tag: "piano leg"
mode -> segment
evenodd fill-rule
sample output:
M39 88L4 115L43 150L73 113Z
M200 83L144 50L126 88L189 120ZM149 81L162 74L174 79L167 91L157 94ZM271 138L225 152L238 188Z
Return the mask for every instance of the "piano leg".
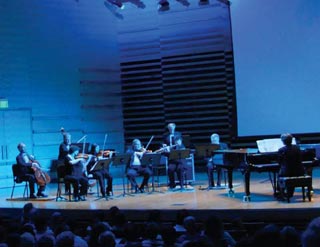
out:
M229 197L234 197L233 182L233 168L229 168L227 169L228 177L228 185L229 189L228 194Z
M245 186L245 195L243 197L243 202L249 202L251 201L250 192L250 176L251 174L250 169L246 169L244 172Z

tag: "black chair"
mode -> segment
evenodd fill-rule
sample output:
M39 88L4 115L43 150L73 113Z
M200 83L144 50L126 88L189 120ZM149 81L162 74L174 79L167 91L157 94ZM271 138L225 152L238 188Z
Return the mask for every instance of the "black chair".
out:
M17 183L18 184L24 183L24 187L23 198L27 199L29 196L29 192L28 187L29 189L29 184L27 180L23 179L20 177L19 176L19 168L17 164L13 164L12 166L13 178L13 184L11 196L11 200L13 197L14 191Z
M70 183L64 180L66 172L65 169L65 165L63 164L58 164L57 169L57 188L56 201L61 200L67 200L66 198L62 197L62 186L68 184L70 189L69 189L68 193L69 201L71 201L71 190Z

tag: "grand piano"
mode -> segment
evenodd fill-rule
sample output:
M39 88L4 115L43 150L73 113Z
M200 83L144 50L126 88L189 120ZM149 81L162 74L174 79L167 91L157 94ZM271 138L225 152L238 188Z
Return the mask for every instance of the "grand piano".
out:
M250 177L252 172L268 172L274 194L275 195L276 191L277 179L277 175L280 167L277 160L277 152L273 152L261 153L256 149L231 149L229 150L214 150L214 154L224 154L226 162L222 165L219 166L222 168L227 169L229 194L232 197L234 193L233 188L233 171L236 169L241 171L244 176L245 195L242 200L248 202L251 200L250 193ZM302 158L302 162L305 168L307 174L312 176L312 171L313 167L318 166L318 160L316 157L316 150L314 147L306 146L300 146L301 150Z

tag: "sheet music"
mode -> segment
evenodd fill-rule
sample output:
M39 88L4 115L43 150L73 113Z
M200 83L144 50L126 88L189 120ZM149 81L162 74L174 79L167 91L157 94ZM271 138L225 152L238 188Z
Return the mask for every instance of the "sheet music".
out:
M258 140L256 141L258 148L258 149L260 153L273 152L278 152L279 149L284 146L284 145L280 138L271 138L273 139L268 139ZM291 144L296 144L296 141L294 137Z

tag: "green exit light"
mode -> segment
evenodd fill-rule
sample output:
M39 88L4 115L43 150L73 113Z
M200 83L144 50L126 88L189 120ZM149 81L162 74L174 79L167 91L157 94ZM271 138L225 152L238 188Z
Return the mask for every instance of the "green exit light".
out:
M0 97L0 109L8 108L8 100L6 99L1 99Z

